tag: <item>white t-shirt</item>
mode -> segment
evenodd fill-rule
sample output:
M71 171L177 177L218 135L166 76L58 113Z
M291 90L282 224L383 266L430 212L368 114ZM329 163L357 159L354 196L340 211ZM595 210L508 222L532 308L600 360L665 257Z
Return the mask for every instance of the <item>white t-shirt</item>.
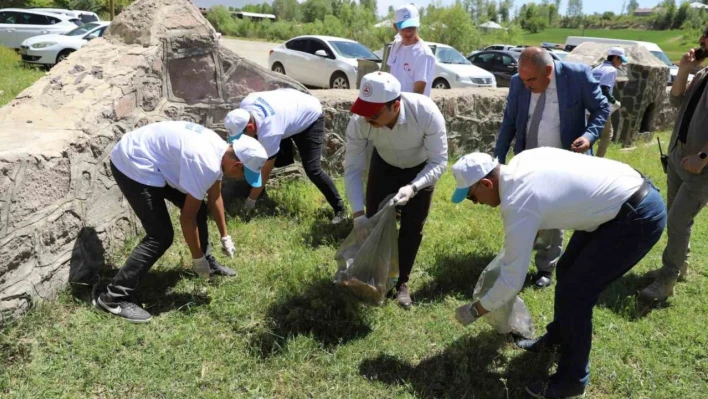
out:
M610 94L614 86L617 75L617 69L608 61L604 61L602 64L592 70L593 77L599 82L601 86L606 86L610 87Z
M322 107L318 99L313 96L294 89L286 88L263 92L255 92L250 94L240 102L240 107L250 112L256 121L257 137L265 149L269 158L277 154L279 150L281 140L302 132L313 124L316 120L322 116Z
M425 90L423 94L430 97L431 89L435 71L435 67L436 61L431 49L421 38L417 43L407 46L403 45L402 41L395 41L389 54L387 63L390 68L390 73L400 81L402 92L413 92L415 82L422 81L426 82Z
M228 148L228 144L216 133L200 125L189 122L177 121L167 121L150 124L125 134L112 150L110 158L115 167L129 178L142 184L155 187L163 187L167 184L174 188L199 200L204 200L208 190L216 181L223 179L223 172L221 168L222 159Z

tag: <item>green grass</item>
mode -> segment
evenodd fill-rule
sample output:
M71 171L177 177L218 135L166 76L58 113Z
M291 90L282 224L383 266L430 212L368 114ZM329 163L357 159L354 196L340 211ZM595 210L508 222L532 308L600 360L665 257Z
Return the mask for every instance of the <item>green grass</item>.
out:
M673 30L657 31L659 30L645 30L623 29L612 30L606 29L586 29L583 36L583 29L574 29L552 28L535 34L527 33L523 34L521 44L530 45L540 45L541 42L548 42L561 44L565 44L567 36L581 36L596 37L654 42L666 53L670 60L677 62L686 51L696 44L693 42L687 43L682 40L683 31Z
M457 207L448 201L455 185L451 173L446 173L437 187L422 247L412 276L411 288L416 304L411 311L403 311L390 301L381 307L364 306L331 282L336 266L332 256L350 227L330 228L325 201L310 182L292 182L270 190L270 200L248 224L238 215L227 221L237 246L238 257L220 260L239 271L238 278L204 282L188 271L189 255L176 222L176 242L143 281L144 306L156 316L149 325L132 325L89 307L86 288L79 287L61 294L58 300L41 304L13 325L0 331L0 396L10 398L290 398L389 397L510 398L523 397L523 387L528 381L548 374L553 358L518 351L507 337L497 335L484 321L465 328L456 323L453 310L470 299L479 272L503 246L502 226L497 210L467 203ZM659 265L665 240L661 240L645 259L605 293L595 311L590 398L703 398L708 390L707 310L705 299L708 277L704 264L708 254L708 219L704 211L693 228L692 265L689 281L680 284L668 306L643 314L635 310L635 293L648 283L641 274ZM659 165L657 145L641 146L632 152L612 147L608 156L630 163L654 179L665 196L665 177ZM553 290L525 289L521 294L533 315L538 333L552 317ZM120 265L136 241L130 240L125 251L111 257L113 265ZM210 241L219 243L215 227ZM103 272L104 281L116 270Z
M24 66L20 60L20 56L15 51L5 47L0 46L0 91L4 91L0 96L0 107L4 105L13 99L23 90L31 85L45 73L36 67Z

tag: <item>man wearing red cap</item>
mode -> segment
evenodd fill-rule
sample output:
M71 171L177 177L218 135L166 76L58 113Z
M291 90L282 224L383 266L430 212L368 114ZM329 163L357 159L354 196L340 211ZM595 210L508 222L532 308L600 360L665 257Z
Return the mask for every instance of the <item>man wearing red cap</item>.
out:
M399 276L396 288L396 297L399 304L407 309L413 304L406 285L422 239L422 230L430 208L434 186L446 169L447 163L447 137L444 117L431 99L423 95L412 93L401 93L401 84L393 75L383 72L373 72L362 77L358 99L351 108L352 115L347 129L344 168L346 193L354 213L354 230L360 229L367 219L375 214L380 203L390 194L395 194L394 201L401 207L401 221L398 240L399 256ZM367 149L373 145L373 153L370 160L366 192L364 197L363 176L367 160Z

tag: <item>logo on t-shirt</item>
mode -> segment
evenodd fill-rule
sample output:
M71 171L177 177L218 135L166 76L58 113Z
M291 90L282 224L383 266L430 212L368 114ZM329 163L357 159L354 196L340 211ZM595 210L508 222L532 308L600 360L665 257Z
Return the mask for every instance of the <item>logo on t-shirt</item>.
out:
M410 75L412 71L411 70L411 65L410 67L409 63L404 63L403 65L403 69Z
M369 83L365 83L362 89L362 96L365 97L370 97L373 91L372 87Z

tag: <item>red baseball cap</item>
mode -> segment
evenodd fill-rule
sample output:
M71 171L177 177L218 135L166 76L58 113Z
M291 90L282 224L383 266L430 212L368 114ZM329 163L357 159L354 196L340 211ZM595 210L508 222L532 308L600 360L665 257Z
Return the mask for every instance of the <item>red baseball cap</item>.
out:
M380 111L385 104L399 97L401 93L401 87L400 83L394 76L389 73L380 71L367 74L362 79L358 98L350 109L351 112L366 118L370 118Z

